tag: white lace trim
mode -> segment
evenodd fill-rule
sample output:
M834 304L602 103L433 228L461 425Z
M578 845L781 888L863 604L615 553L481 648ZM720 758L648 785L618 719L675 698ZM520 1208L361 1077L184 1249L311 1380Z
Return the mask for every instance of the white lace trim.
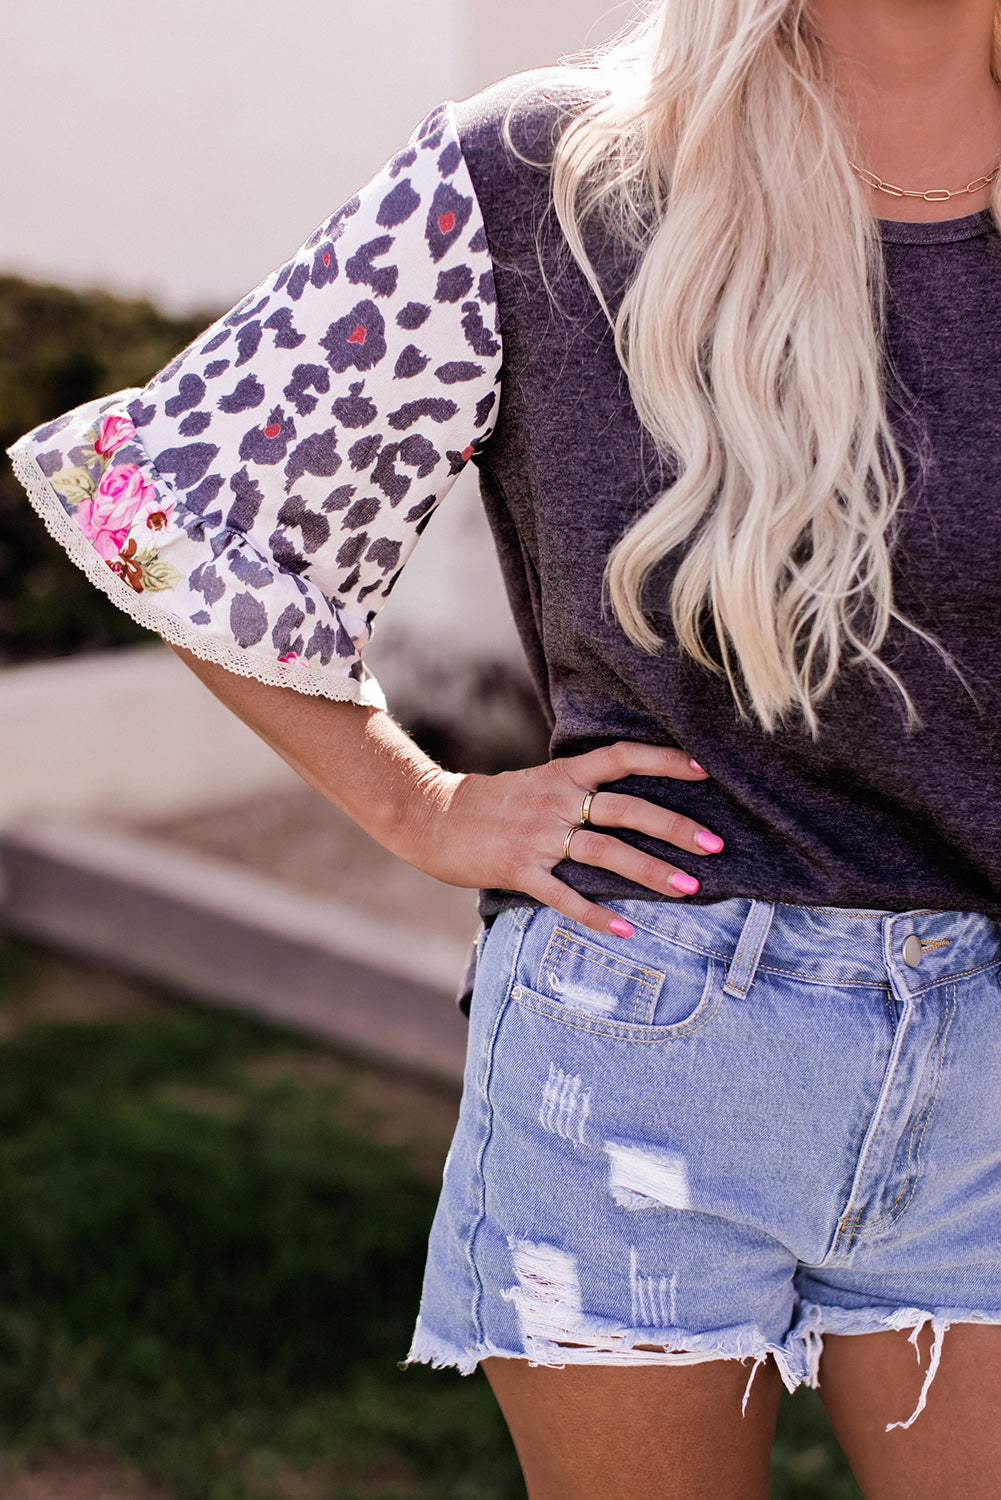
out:
M105 562L71 520L32 453L29 437L22 438L8 450L15 474L48 531L90 581L133 620L160 635L164 640L187 649L198 658L216 663L231 672L270 685L291 688L303 694L385 708L385 699L377 680L369 674L362 682L347 677L318 672L307 663L299 661L286 663L239 649L198 630L194 625L152 603L145 594L137 593Z

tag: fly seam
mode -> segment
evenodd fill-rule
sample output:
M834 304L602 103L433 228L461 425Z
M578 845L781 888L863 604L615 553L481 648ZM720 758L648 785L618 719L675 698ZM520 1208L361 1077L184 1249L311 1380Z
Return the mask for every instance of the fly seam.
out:
M909 1202L915 1188L917 1178L912 1185L910 1177L911 1162L914 1151L914 1137L918 1127L918 1122L924 1117L922 1128L922 1138L928 1117L925 1111L930 1107L926 1099L914 1120L908 1142L908 1151L903 1184L888 1211L867 1225L864 1233L868 1235L885 1223L898 1217L903 1208L895 1215L894 1211L905 1193L910 1189L907 1201ZM863 1204L848 1222L852 1224L854 1233L859 1230L861 1220L865 1212L865 1204ZM933 1045L933 1055L938 1046L942 1031L942 1022L940 1018ZM937 1097L937 1088L934 1096Z
M944 1070L944 1059L948 1035L955 1013L955 986L953 986L951 998L946 1012L936 1034L935 1045L937 1052L937 1069L933 1094L924 1107L920 1134L914 1148L915 1168L914 1176L907 1199L894 1216L892 1207L887 1217L900 1217L915 1192L922 1170L921 1152L925 1134L939 1096ZM908 1170L910 1166L911 1149L918 1124L917 1119L912 1129L908 1157Z
M892 1027L895 1031L898 1019L894 1007L894 1001L892 992L889 986L884 986L884 997L886 1005L888 1017Z
M866 1134L863 1153L857 1165L852 1187L852 1192L856 1182L861 1183L871 1152L876 1133L881 1123L886 1110L889 1084L889 1079L881 1087L877 1111ZM847 1211L840 1221L831 1254L835 1252L843 1239L847 1238L849 1242L844 1252L847 1256L853 1238L865 1209L864 1203L851 1215ZM890 1058L899 1061L899 1051L901 1044L901 1038L896 1036ZM853 1206L851 1197L847 1208ZM893 1062L894 1072L897 1062Z
M921 1150L925 1134L939 1096L944 1068L944 1057L948 1034L955 1014L955 986L953 995L937 1029L933 1049L933 1055L937 1054L937 1069L934 1088L930 1098L926 1100L912 1127L910 1135L905 1180L894 1202L886 1213L867 1225L864 1232L866 1236L884 1224L898 1219L905 1210L914 1194L921 1174ZM912 1155L915 1162L913 1181L910 1176ZM921 1130L916 1145L914 1139L920 1122ZM907 1197L902 1205L900 1201L906 1191Z

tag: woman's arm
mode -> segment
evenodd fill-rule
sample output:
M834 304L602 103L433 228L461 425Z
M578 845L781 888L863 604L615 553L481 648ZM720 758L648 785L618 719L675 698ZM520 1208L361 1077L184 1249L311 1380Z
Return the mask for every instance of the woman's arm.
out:
M618 744L532 768L490 776L448 773L428 758L384 710L307 695L240 676L172 647L210 690L278 753L307 782L392 853L448 884L523 891L591 929L627 937L621 917L581 896L550 873L561 860L567 831L577 824L587 791L630 774L700 781L705 775L683 751L633 743ZM612 870L660 894L676 897L694 893L691 879L672 864L647 855L588 826L573 836L573 860ZM696 842L709 833L697 823L641 799L600 792L591 805L590 820L600 826L638 830L700 858L719 850Z

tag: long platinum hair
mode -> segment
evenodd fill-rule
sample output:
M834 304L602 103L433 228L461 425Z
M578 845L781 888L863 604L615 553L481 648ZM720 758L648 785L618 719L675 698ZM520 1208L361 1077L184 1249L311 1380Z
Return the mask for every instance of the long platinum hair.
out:
M818 709L846 661L863 662L894 684L912 721L916 717L905 685L879 655L894 619L891 566L894 519L905 490L904 460L886 417L882 242L863 187L850 167L854 142L830 81L829 61L805 0L659 0L610 48L591 59L607 88L573 120L558 142L553 171L554 204L565 238L614 325L616 345L640 418L661 451L674 455L678 479L634 522L609 556L607 597L629 639L649 653L664 647L647 611L668 605L676 640L699 664L726 674L741 712L770 729L797 715L815 735ZM638 270L613 316L585 247L584 229L595 214L638 253ZM655 569L676 548L684 551L667 600L651 598ZM991 206L1001 212L1001 177Z

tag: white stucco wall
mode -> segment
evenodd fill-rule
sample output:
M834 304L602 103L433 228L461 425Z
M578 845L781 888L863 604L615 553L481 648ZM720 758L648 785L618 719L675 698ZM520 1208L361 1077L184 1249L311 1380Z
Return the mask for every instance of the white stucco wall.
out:
M0 670L0 831L24 818L75 819L111 826L154 821L252 797L278 795L299 783L294 772L221 704L168 648L156 643L83 657L73 657Z
M70 284L153 296L170 309L218 309L235 301L294 249L317 223L371 176L436 102L462 96L511 71L548 62L621 19L624 7L591 0L389 0L166 0L156 5L120 0L33 0L4 7L4 85L0 93L0 137L4 142L4 211L0 217L0 269Z
M628 21L636 7L628 0L502 0L462 0L459 7L460 53L463 93L468 94L494 80L523 69L553 63L562 54L574 52L586 46L595 46L615 33Z
M0 265L41 278L151 295L172 308L229 306L293 249L314 225L375 171L432 103L448 93L461 67L456 0L380 0L378 5L342 0L169 0L155 6L128 0L36 0L7 7L4 26L5 86L0 95L0 116L8 182L0 232Z

